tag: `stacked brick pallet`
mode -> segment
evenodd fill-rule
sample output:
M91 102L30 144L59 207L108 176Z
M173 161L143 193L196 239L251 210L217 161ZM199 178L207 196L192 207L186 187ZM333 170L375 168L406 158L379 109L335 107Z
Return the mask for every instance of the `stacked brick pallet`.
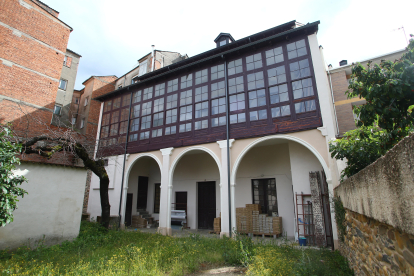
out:
M242 233L263 234L274 235L278 235L282 234L282 217L270 217L265 214L261 214L261 208L259 204L246 204L246 208L236 208L236 220L238 232Z
M147 220L141 217L143 216L140 215L136 215L132 216L132 221L131 226L137 228L147 228Z

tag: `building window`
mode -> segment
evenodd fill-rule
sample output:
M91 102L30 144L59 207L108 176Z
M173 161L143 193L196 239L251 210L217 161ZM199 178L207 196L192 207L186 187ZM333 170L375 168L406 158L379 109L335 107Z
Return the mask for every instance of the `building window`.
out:
M211 101L211 115L214 115L219 114L225 112L226 112L226 102L225 97L220 98L216 99L215 99Z
M260 68L263 66L262 62L262 58L261 53L259 53L249 56L246 57L246 67L247 71L248 71Z
M186 76L181 77L181 89L187 88L192 86L192 76L194 75L190 74L188 75L184 75Z
M195 89L195 102L197 102L204 101L208 99L208 87L206 84L205 86L199 87Z
M120 97L116 99L113 101L113 109L116 109L120 107L121 102L121 98Z
M247 75L248 85L248 90L256 89L264 87L264 80L263 73L261 70L260 72L254 73Z
M192 105L188 105L180 108L180 121L192 120Z
M80 100L80 98L76 97L75 98L75 102L73 103L78 104L79 104Z
M307 101L296 103L295 106L295 111L296 113L300 113L312 111L316 110L316 107L315 100L309 100L311 101Z
M195 130L205 129L208 128L208 120L204 120L200 121L197 121L193 124L195 124Z
M141 97L142 91L140 90L135 92L134 91L133 98L133 103L137 103L141 101Z
M122 99L122 104L123 108L124 106L128 106L130 104L131 96L129 95L124 95Z
M111 100L104 103L104 112L110 111L112 107L112 102Z
M159 183L155 183L154 200L154 211L153 213L159 214L160 210L160 204L161 190L160 188L161 184Z
M211 120L211 126L214 127L225 125L226 125L226 118L225 116L221 116L223 117L213 118Z
M177 120L177 109L175 109L177 108L166 111L166 124L168 124L175 123Z
M121 110L121 121L123 121L128 120L129 110L128 108L125 108Z
M225 95L225 83L226 82L222 81L220 82L219 82L211 84L211 98L213 98L220 97Z
M184 91L180 93L180 106L187 105L192 103L192 90L187 90L189 91Z
M300 61L291 63L290 66L291 79L294 80L310 76L310 71L308 59L305 59Z
M60 79L59 84L59 89L64 90L66 90L67 86L67 82L69 81L62 79Z
M134 106L133 105L131 112L132 110L131 114L131 118L135 118L140 116L140 106L139 104Z
M229 94L235 94L233 93L243 92L244 90L244 85L243 76L238 77L229 79Z
M230 105L230 111L242 110L245 109L245 93L239 93L241 94L232 95L229 97Z
M287 44L288 58L289 59L290 59L306 55L307 53L305 41L304 39L289 44Z
M228 63L228 73L229 77L231 75L237 74L243 72L242 61L242 59L239 59L232 61Z
M289 98L287 84L285 84L281 85L272 87L269 88L270 99L270 103L273 104L275 104L281 102L289 101Z
M162 136L162 128L158 129L152 130L152 137L154 138Z
M278 66L280 67L273 68L268 70L268 78L269 86L286 82L286 77L285 66Z
M147 115L149 116L142 117L141 122L141 130L148 129L151 127L151 115Z
M155 100L154 101L154 108L153 112L156 113L156 112L163 111L164 109L164 98L160 98Z
M178 90L178 77L177 79L173 79L175 80L168 81L167 86L167 93L168 93Z
M107 165L108 167L109 160L107 159L103 159L104 163L105 168Z
M292 82L292 86L294 99L297 99L310 96L313 96L314 94L312 83L312 79L310 78Z
M108 137L109 133L109 126L103 126L101 132L101 138L105 138Z
M146 102L148 103L143 103L142 106L142 116L144 116L150 114L151 114L151 108L152 102Z
M249 107L252 108L260 106L265 106L266 104L266 98L265 89L259 89L261 90L256 90L249 92Z
M56 105L55 104L53 113L57 115L60 115L61 113L61 109L62 107L58 105Z
M129 142L137 141L138 135L139 134L133 134L129 135Z
M226 40L221 40L223 41L220 41L219 45L222 46L226 45L227 40L226 42Z
M139 64L139 71L138 76L140 76L146 73L147 73L147 60L145 60L145 61Z
M66 66L68 58L68 56L65 56L64 59L63 65L65 65Z
M252 180L253 204L261 204L261 212L270 216L273 216L273 213L278 213L278 208L276 188L276 182L274 178L270 179L258 179Z
M224 78L224 64L220 64L222 65L219 65L211 67L211 81L222 78Z
M186 132L190 132L192 130L191 125L191 123L187 123L185 124L181 124L179 128L179 132L181 133Z
M164 95L165 91L165 83L161 83L163 84L157 84L155 87L155 97L159 96Z
M114 112L112 113L112 117L111 122L112 124L115 123L119 122L119 111Z
M139 127L140 119L138 118L134 119L132 119L130 123L130 131L133 132L138 131L139 129Z
M113 136L118 135L118 131L119 125L117 122L116 124L112 124L111 127L110 132L110 136Z
M203 117L208 116L208 101L206 101L204 102L195 104L195 118L199 118Z
M153 127L155 127L162 126L163 124L164 114L165 113L162 112L154 114L153 123Z
M290 109L290 105L283 105L285 106L275 107L271 109L272 118L287 116L290 116L291 114Z
M106 114L102 116L102 125L109 125L110 121L110 114Z
M149 131L144 131L146 132L141 132L140 135L140 140L142 140L149 139L150 133Z
M81 129L84 128L85 123L85 119L83 118L82 118L80 126Z
M121 135L126 133L127 131L127 127L128 123L129 122L125 121L120 123L120 127L119 134L121 134Z
M73 126L76 122L76 117L72 117L71 123Z
M167 97L167 100L166 109L169 109L177 107L177 101L178 97L177 95L179 94L173 94L175 95L171 95Z
M278 47L273 49L272 49L265 52L266 56L266 62L267 66L273 65L274 64L279 63L284 61L283 52L283 51L282 47Z
M145 88L143 91L143 101L148 100L146 99L151 99L153 95L153 87L148 87L150 88Z
M230 115L230 124L242 123L246 121L246 117L245 113L239 113L241 114L236 114Z
M262 109L264 110L252 111L250 113L250 121L264 120L267 119L267 111L266 109Z
M203 83L208 81L208 69L204 69L204 70L199 71L195 73L195 83L196 85L199 84Z
M165 135L169 135L176 134L176 126L172 126L170 127L166 127L165 130Z

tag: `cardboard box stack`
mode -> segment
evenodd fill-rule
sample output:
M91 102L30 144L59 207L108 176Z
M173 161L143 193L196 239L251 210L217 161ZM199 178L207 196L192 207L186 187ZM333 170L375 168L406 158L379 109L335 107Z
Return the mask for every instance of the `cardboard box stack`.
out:
M273 231L274 234L282 234L283 229L282 222L282 217L272 217L272 221Z
M137 228L147 228L147 220L141 217L143 216L139 215L133 215L132 217L132 221L131 226Z
M261 214L261 206L258 204L246 204L246 208L236 208L236 218L237 228L238 232L243 233L266 234L282 234L282 217L271 217L266 214Z
M214 232L216 233L220 233L221 231L221 217L217 217L219 218L214 218Z

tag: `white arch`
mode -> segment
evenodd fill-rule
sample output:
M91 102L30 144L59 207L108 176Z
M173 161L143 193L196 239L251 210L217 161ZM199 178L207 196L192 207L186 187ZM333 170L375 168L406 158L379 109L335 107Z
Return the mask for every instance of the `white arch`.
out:
M242 152L238 156L233 166L231 173L231 184L235 186L235 181L238 168L245 154L252 148L263 141L275 139L281 139L293 141L298 143L304 146L314 154L317 159L318 159L324 170L328 182L331 180L331 173L325 161L318 151L312 146L308 143L303 140L293 136L287 135L271 135L273 136L268 136L260 138L254 141L244 148Z
M221 180L221 173L222 175L221 168L221 163L219 159L215 153L211 150L205 147L201 146L194 146L189 148L188 148L181 152L174 160L169 170L169 187L172 187L173 174L175 170L175 168L179 161L184 155L190 151L196 150L200 150L205 152L209 154L215 161L218 167L219 171L220 178Z
M147 153L143 153L138 155L137 155L131 163L128 168L124 179L125 184L123 188L122 194L121 213L121 224L124 224L125 222L126 199L126 196L127 190L129 186L129 179L130 173L133 167L138 160L143 157L149 157L155 160L159 166L160 172L161 174L162 169L162 165L158 157L153 154Z

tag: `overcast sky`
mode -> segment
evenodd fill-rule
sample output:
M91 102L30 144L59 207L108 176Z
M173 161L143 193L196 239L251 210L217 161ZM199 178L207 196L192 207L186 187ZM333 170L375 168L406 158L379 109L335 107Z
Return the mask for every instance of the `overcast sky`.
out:
M292 20L304 23L320 21L318 36L319 44L323 46L326 63L337 67L340 60L346 59L349 63L370 58L405 48L407 44L402 30L396 30L403 26L408 39L410 33L414 34L414 23L412 11L414 7L413 0L375 1L356 0L348 1L319 0L307 1L300 0L290 1L224 1L170 1L104 0L41 0L60 13L59 18L73 28L69 41L68 48L82 55L79 65L75 89L83 89L82 82L92 75L115 75L120 77L137 65L137 60L150 52L152 43L159 50L172 51L193 56L216 47L214 40L220 32L229 32L236 40Z

